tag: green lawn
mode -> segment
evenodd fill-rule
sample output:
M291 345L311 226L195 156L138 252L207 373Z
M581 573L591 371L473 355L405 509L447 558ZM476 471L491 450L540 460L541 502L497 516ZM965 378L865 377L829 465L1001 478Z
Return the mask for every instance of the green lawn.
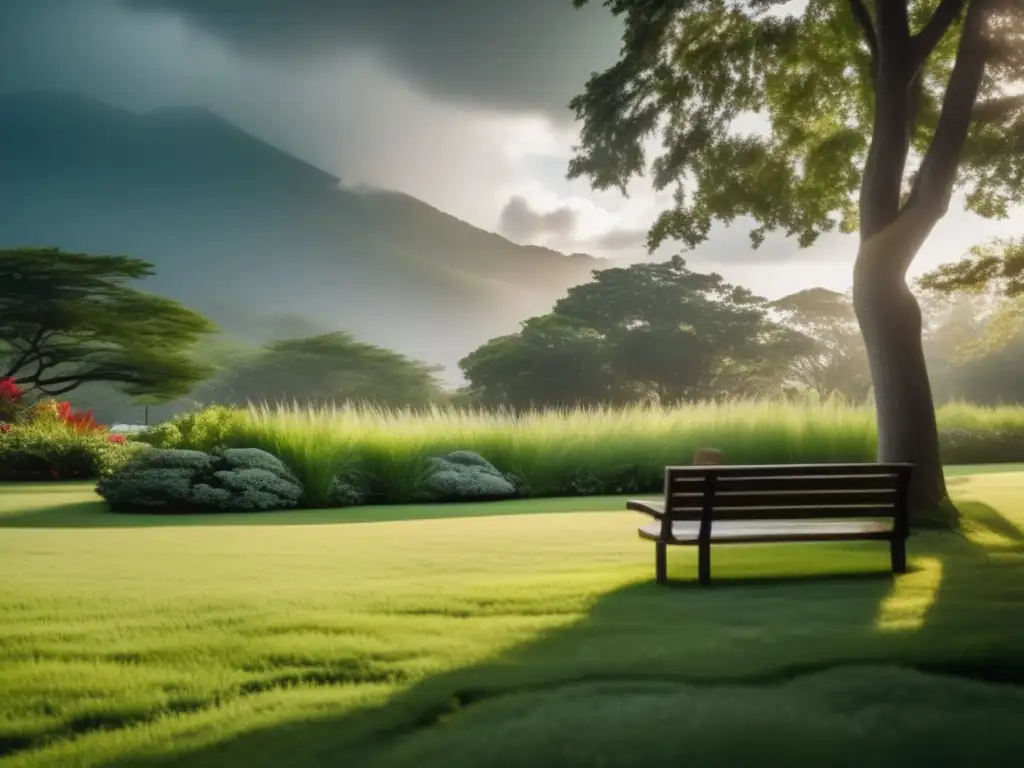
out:
M968 516L968 535L926 533L911 538L912 572L894 580L887 575L888 550L879 544L736 547L715 550L715 588L653 586L653 548L634 536L639 517L619 511L622 499L568 499L494 504L178 518L110 515L80 486L0 487L0 754L4 765L394 766L875 765L1012 765L1024 762L1024 470L1005 466L996 472L952 471L951 489ZM695 572L694 552L672 552L670 575L689 580Z

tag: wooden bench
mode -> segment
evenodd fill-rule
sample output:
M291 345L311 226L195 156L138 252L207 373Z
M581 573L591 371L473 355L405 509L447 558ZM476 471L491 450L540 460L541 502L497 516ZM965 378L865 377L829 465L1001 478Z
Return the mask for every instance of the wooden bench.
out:
M906 572L905 542L908 535L908 493L912 464L864 464L701 466L666 467L664 501L627 500L627 508L652 516L656 522L638 528L640 537L655 542L657 583L667 583L666 548L673 545L698 547L698 580L702 585L710 582L711 544L876 540L889 542L892 571L899 573Z

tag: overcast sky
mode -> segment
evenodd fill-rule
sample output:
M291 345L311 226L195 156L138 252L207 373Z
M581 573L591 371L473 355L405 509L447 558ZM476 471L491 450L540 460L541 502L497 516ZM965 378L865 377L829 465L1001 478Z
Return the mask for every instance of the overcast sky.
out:
M566 102L582 89L589 73L615 62L620 23L599 5L575 12L568 0L0 0L0 90L55 88L83 92L135 110L190 103L208 107L247 130L355 184L368 184L405 191L473 224L520 240L627 261L646 259L642 235L666 200L656 197L643 179L633 183L629 196L591 192L585 181L566 182L565 169L577 134ZM811 285L847 288L855 239L831 236L807 251L782 238L771 239L757 252L750 250L746 227L715 230L710 241L688 257L695 268L712 268L770 298ZM916 272L961 256L968 246L994 234L1021 234L1010 222L988 223L959 212L944 219L915 265ZM669 256L675 249L667 246L652 258Z

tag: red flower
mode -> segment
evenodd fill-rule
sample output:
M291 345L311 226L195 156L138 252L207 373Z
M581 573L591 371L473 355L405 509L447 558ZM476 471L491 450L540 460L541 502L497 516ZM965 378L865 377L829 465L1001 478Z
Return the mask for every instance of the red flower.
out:
M108 437L108 442L115 444L122 444L126 442L125 436L120 434L109 434Z
M77 413L74 412L70 403L66 401L57 403L57 415L60 420L70 427L79 432L87 432L101 429L102 425L95 421L91 410Z
M0 399L17 400L24 394L24 390L18 386L12 377L0 379Z
M0 423L0 434L7 433L11 431L12 425L8 423Z

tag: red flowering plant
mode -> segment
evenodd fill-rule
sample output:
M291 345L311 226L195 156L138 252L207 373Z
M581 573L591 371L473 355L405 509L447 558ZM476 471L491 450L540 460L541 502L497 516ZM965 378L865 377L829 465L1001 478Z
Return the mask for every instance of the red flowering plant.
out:
M10 428L10 424L18 420L24 408L23 399L24 391L11 376L0 380L0 423L8 427L1 432L7 432Z
M96 420L90 410L76 411L69 402L48 399L37 401L30 406L25 403L17 423L0 426L0 481L53 481L92 479L119 466L131 456L132 452L124 435L110 433L107 428Z
M91 410L75 412L69 402L57 402L57 419L76 432L81 433L93 432L102 430L105 427L95 421Z

